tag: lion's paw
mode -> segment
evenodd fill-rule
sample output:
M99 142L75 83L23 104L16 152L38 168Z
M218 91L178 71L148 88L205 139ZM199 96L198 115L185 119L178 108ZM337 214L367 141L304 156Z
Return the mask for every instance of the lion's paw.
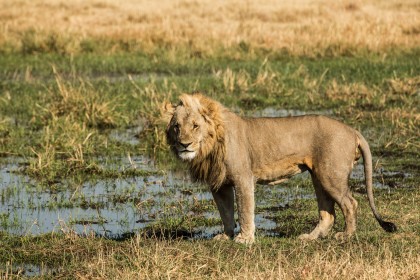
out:
M302 234L300 235L299 235L298 239L304 241L311 241L317 239L317 237L313 235L309 234Z
M334 237L335 237L336 240L341 241L345 241L350 239L351 235L347 234L349 233L343 232L340 232L336 233Z
M212 238L214 239L212 240L223 241L230 240L230 237L224 233L220 233L222 234L218 234Z
M250 245L254 243L255 241L255 240L254 236L244 236L243 234L239 233L234 239L235 242L238 243L244 244L246 245Z

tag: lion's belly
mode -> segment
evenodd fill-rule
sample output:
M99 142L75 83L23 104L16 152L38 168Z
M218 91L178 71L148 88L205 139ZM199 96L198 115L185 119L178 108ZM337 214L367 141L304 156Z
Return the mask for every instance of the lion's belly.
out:
M286 179L303 172L309 169L307 163L305 159L289 158L289 159L277 161L273 163L269 163L257 164L253 167L253 173L257 180L261 182L282 181L281 179Z

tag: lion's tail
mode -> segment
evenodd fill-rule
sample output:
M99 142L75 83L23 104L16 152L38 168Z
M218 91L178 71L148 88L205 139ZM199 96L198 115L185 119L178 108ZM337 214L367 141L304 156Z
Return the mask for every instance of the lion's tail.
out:
M357 136L359 140L359 148L362 154L364 162L365 181L366 183L367 193L369 204L376 219L380 225L385 231L390 232L394 232L398 230L395 224L391 222L384 221L378 213L375 206L373 194L372 171L372 158L369 146L367 142L363 136L357 131Z

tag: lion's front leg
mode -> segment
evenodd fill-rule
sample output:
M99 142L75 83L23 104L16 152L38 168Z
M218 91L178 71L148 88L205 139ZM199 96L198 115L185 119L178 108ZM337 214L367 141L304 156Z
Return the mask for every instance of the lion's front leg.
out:
M234 232L235 225L234 214L234 193L232 185L223 185L216 191L212 191L212 194L217 206L223 223L224 229L224 233L220 234L215 237L216 240L226 240L234 237Z
M240 233L235 237L234 241L239 243L250 244L254 243L255 237L255 233L254 212L255 208L254 195L254 181L252 177L251 178L241 179L235 182L235 189L236 199L238 211L238 216L240 228Z

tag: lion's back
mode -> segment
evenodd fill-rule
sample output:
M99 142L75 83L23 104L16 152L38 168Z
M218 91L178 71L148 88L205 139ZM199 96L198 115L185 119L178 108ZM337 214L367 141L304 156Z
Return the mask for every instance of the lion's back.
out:
M234 129L232 130L227 127L226 132L230 139L227 144L226 148L232 159L241 159L245 166L249 158L250 165L273 165L277 162L283 161L284 157L298 161L302 161L309 158L317 158L325 155L329 153L337 153L341 151L349 152L355 150L356 144L356 133L354 129L341 122L325 116L317 115L305 115L303 116L280 118L242 118L239 122L229 123Z

